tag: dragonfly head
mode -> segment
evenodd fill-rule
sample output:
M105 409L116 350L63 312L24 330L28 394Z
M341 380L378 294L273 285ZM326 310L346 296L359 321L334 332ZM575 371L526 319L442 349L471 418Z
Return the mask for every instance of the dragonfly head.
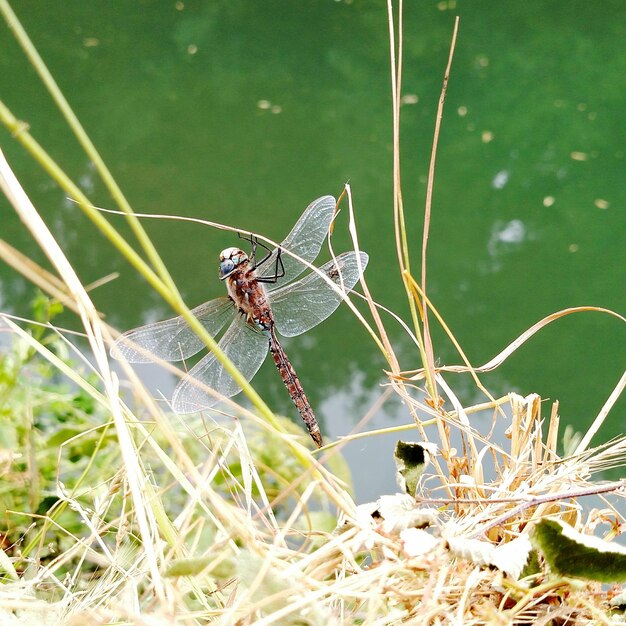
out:
M243 264L248 262L248 255L240 249L233 247L231 247L224 250L220 253L220 259L219 276L220 280L223 280L231 274Z

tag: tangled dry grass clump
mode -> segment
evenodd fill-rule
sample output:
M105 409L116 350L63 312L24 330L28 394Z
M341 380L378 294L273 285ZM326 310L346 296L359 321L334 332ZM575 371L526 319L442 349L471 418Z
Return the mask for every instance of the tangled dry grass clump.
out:
M587 624L608 623L609 599L618 592L593 581L552 574L540 553L530 547L529 531L539 519L562 519L586 533L616 536L625 522L618 509L600 495L601 508L583 509L582 494L602 493L604 485L590 482L596 472L623 463L626 442L623 438L599 449L560 458L556 451L558 416L554 407L548 420L542 418L540 397L521 398L513 393L493 408L494 421L507 420L511 436L504 448L488 442L478 443L479 457L451 449L446 463L432 446L426 446L434 461L426 468L415 494L390 494L369 505L356 506L338 475L342 468L335 464L333 473L308 453L299 460L289 451L306 437L272 432L262 421L228 429L216 423L197 421L170 425L156 413L140 420L122 404L130 451L137 464L129 464L115 438L99 438L93 452L82 460L78 477L69 458L89 430L63 442L58 455L57 499L44 516L4 510L14 531L24 528L19 541L6 534L1 566L4 573L0 596L0 616L5 624L172 624L412 624ZM455 414L446 414L450 431L458 430L465 443L477 434L458 424ZM492 478L478 482L471 473L493 459ZM98 410L93 412L92 433L103 428ZM619 483L609 489L624 496ZM433 499L442 489L449 498ZM37 344L24 333L22 341ZM205 428L207 437L195 436Z

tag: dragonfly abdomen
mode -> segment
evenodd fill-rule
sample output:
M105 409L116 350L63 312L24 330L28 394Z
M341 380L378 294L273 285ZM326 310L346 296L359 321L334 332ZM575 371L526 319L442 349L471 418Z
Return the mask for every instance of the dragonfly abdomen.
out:
M269 348L273 359L284 383L313 440L319 448L323 445L320 429L310 404L306 396L296 373L284 350L277 339L273 324L269 328L267 334L269 341Z

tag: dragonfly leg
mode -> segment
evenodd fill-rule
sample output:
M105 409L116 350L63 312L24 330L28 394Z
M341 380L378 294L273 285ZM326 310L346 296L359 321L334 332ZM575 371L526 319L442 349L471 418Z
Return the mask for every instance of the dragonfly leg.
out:
M282 259L282 252L281 247L277 249L274 274L270 276L261 277L257 277L257 282L268 283L276 283L277 279L281 278L285 276L285 272L284 265ZM255 268L259 266L269 258L267 255L263 260L256 265Z
M249 242L251 246L251 251L249 255L249 260L253 268L255 268L261 263L256 263L256 251L258 245L266 249L268 253L265 258L271 253L270 249L266 245L259 241L257 237L253 233L245 234L238 231L238 237L243 240Z
M250 242L251 246L251 252L249 256L251 267L254 271L270 259L274 251L258 239L258 237L252 234L244 235L241 231L238 235L240 239ZM269 283L275 283L277 279L285 276L285 271L282 259L282 250L279 246L276 250L275 270L273 276L260 277L256 279L260 282ZM267 253L260 261L256 262L256 253L259 246L265 249Z
M272 254L272 250L266 245L263 242L259 241L257 237L254 237L251 241L252 248L252 252L253 266L255 270L257 268L268 260ZM260 261L256 262L256 251L258 246L263 248L268 252Z
M273 252L272 249L262 242L252 232L247 235L239 232L238 237L251 244L251 251L249 255L249 259L251 263L252 269L256 269L268 260ZM259 246L265 249L267 253L260 261L256 262L256 251Z

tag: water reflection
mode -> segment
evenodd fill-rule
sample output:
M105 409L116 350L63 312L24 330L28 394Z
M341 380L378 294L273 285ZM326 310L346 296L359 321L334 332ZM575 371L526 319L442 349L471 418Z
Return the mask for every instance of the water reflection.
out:
M163 5L147 13L131 2L102 5L63 2L52 11L40 11L33 1L21 2L19 10L29 33L137 211L198 216L261 232L278 241L309 199L340 192L344 181L351 180L362 247L372 255L367 277L375 297L408 320L407 306L395 263L387 25L384 3L312 3L304 20L299 6L271 0L260 4L241 2L184 5L183 10ZM406 8L405 35L402 143L404 194L409 239L417 270L429 147L454 14L461 15L461 29L449 85L438 156L429 255L430 295L474 363L486 361L541 317L569 305L594 304L624 311L623 227L623 142L617 128L623 116L622 34L614 17L622 11L622 0L593 3L573 0L565 11L556 3L516 3L503 12L493 3L459 3L454 12L420 2ZM564 321L528 344L496 374L486 377L496 395L514 386L560 400L563 417L584 429L593 419L623 369L622 332L615 321L596 315ZM119 329L170 316L171 312L27 157L4 130L2 147L85 283L117 270L121 278L93 292L97 305ZM382 359L348 312L323 326L312 338L289 349L315 401L338 393L336 416L350 393L366 395L381 382ZM112 202L8 33L0 62L0 88L8 103L99 206L112 207ZM146 225L191 306L223 293L214 272L217 251L234 244L220 232L164 222ZM0 292L4 308L28 317L32 289L3 264L0 268ZM0 198L1 237L46 264L4 199ZM408 367L417 366L413 347L392 326L391 335ZM444 363L458 362L458 356L435 327L436 356ZM284 391L269 381L270 406L281 406ZM341 226L335 231L337 249L347 249L349 238ZM364 374L362 387L350 388L354 365ZM620 420L613 420L601 438L620 432Z

